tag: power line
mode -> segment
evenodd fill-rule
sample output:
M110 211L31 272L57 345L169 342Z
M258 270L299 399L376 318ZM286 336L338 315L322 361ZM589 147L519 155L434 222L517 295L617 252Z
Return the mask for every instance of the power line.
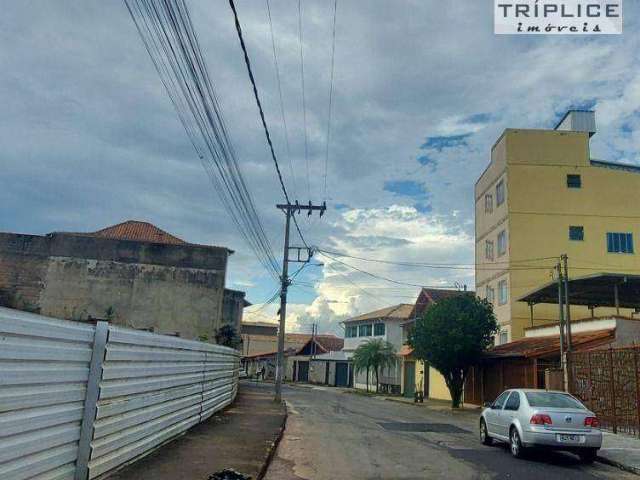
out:
M124 0L140 36L184 128L210 180L228 213L244 239L254 252L260 263L274 278L278 280L278 269L272 249L256 211L254 202L239 167L235 152L229 136L213 85L210 78L185 0L171 2L155 0Z
M279 66L277 58L275 38L269 0L266 0L267 11L270 29L274 66L276 75L279 97L280 108L282 120L287 156L290 169L290 173L293 185L294 195L298 197L296 180L291 157L289 137L284 106Z
M327 177L329 153L331 134L332 107L333 101L334 72L335 58L336 21L337 13L337 0L334 0L333 21L332 38L331 61L330 81L329 100L328 113L325 158L324 174L323 197L326 201L327 191Z
M311 198L310 189L310 177L308 153L308 137L307 132L306 109L305 83L304 66L303 41L302 18L302 13L301 0L298 0L298 25L299 35L300 57L301 80L302 96L303 121L304 133L304 151L306 167L307 191L308 197Z
M275 166L280 184L287 203L291 203L289 199L274 149L266 122L264 113L258 92L245 43L243 37L241 28L235 5L234 0L229 0L229 3L234 15L235 25L241 46L244 55L244 59L252 86L254 95L259 111L260 116L273 161Z
M364 261L383 264L410 267L419 267L439 269L479 270L495 270L499 271L508 270L547 270L553 266L533 265L516 265L512 267L507 266L503 267L497 266L501 264L509 265L515 263L519 263L549 260L557 260L558 257L544 257L506 262L495 262L487 264L466 264L413 262L403 261L392 261L351 255L344 253L326 250L315 246L315 250L321 253L323 252L332 255Z
M347 267L369 276L375 278L399 285L405 285L412 286L420 288L455 288L455 286L429 286L396 280L380 275L375 274L359 268L342 261L337 258L330 255L325 252L319 250L320 254Z

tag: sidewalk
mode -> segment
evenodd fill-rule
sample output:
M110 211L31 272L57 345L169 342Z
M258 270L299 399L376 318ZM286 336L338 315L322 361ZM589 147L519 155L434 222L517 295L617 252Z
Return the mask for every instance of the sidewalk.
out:
M225 410L215 415L203 423L192 428L183 436L165 445L148 456L109 477L110 480L175 480L179 479L192 480L206 480L214 473L229 467L256 480L260 479L264 473L269 456L273 454L275 444L279 438L284 427L286 412L285 406L274 404L272 388L241 381L236 401Z

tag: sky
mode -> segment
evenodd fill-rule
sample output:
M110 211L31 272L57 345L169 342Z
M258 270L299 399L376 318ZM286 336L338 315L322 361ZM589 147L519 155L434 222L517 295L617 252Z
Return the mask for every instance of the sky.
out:
M469 267L454 270L408 267L343 258L349 267L319 253L300 273L289 290L287 330L309 332L314 322L322 332L342 334L342 319L393 304L415 302L419 288L411 285L474 287L473 185L490 160L490 148L505 128L552 128L568 108L594 108L598 132L591 141L592 158L640 165L640 43L637 2L624 2L624 34L595 36L494 36L492 0L456 0L372 1L337 0L333 106L325 193L324 180L329 102L333 0L302 0L302 20L307 148L305 159L298 5L294 0L270 0L289 146L287 151L265 0L237 0L238 12L266 116L289 193L302 202L328 202L326 215L298 218L308 243L323 249L377 260L461 264ZM237 232L211 185L180 123L123 2L112 0L32 0L5 3L0 21L0 213L0 231L40 234L56 231L92 231L130 219L148 221L189 242L226 246L235 251L229 262L226 283L229 288L244 290L253 306L244 311L246 320L275 321L277 305L263 305L278 288ZM214 87L242 170L277 259L281 258L285 217L274 205L283 200L254 99L227 0L187 0ZM351 267L391 279L398 283L374 278Z

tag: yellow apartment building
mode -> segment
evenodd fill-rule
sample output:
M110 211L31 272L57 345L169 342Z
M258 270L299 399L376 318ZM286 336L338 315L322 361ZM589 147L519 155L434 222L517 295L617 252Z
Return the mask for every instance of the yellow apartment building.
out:
M495 342L500 344L524 337L525 328L558 322L558 305L536 304L532 320L530 307L517 299L557 277L554 268L561 254L568 254L569 278L598 273L640 273L640 254L635 243L640 235L640 167L591 159L590 153L590 137L595 134L595 113L590 111L569 111L554 130L506 129L491 149L491 162L475 184L475 222L476 294L492 302L501 330ZM571 306L572 321L613 313L611 309Z

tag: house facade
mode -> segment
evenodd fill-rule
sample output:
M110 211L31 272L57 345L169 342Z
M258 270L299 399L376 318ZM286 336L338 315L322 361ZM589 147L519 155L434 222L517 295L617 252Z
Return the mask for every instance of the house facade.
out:
M416 392L422 392L424 398L447 400L451 399L448 388L442 375L434 368L414 356L413 351L408 344L409 335L417 319L422 317L429 307L441 300L459 295L473 295L473 292L464 290L423 288L420 293L410 314L410 319L401 324L403 345L400 353L402 358L401 391L404 397L413 398Z
M402 324L410 319L414 308L413 304L400 304L370 312L344 321L345 332L344 351L351 356L360 344L373 339L380 339L388 342L393 345L397 354L397 358L394 365L380 372L379 384L382 389L391 393L400 393L402 386L402 359L401 352L403 344L403 333ZM354 374L353 384L355 388L366 389L367 381L366 372L359 372ZM375 388L375 373L369 372L369 386Z
M517 299L553 278L555 266L561 254L567 254L570 278L606 271L614 273L640 269L640 259L635 242L640 234L640 225L636 220L640 211L636 195L640 188L640 167L591 159L589 138L596 133L595 113L590 111L569 111L554 129L543 130L521 129L506 129L491 149L491 162L475 184L476 289L479 296L491 302L501 330L495 341L499 345L524 337L526 328L558 322L558 305L537 305L535 315L531 316L529 306ZM586 306L572 305L571 320L590 318L594 313ZM600 316L615 313L609 308L600 307L596 313Z

